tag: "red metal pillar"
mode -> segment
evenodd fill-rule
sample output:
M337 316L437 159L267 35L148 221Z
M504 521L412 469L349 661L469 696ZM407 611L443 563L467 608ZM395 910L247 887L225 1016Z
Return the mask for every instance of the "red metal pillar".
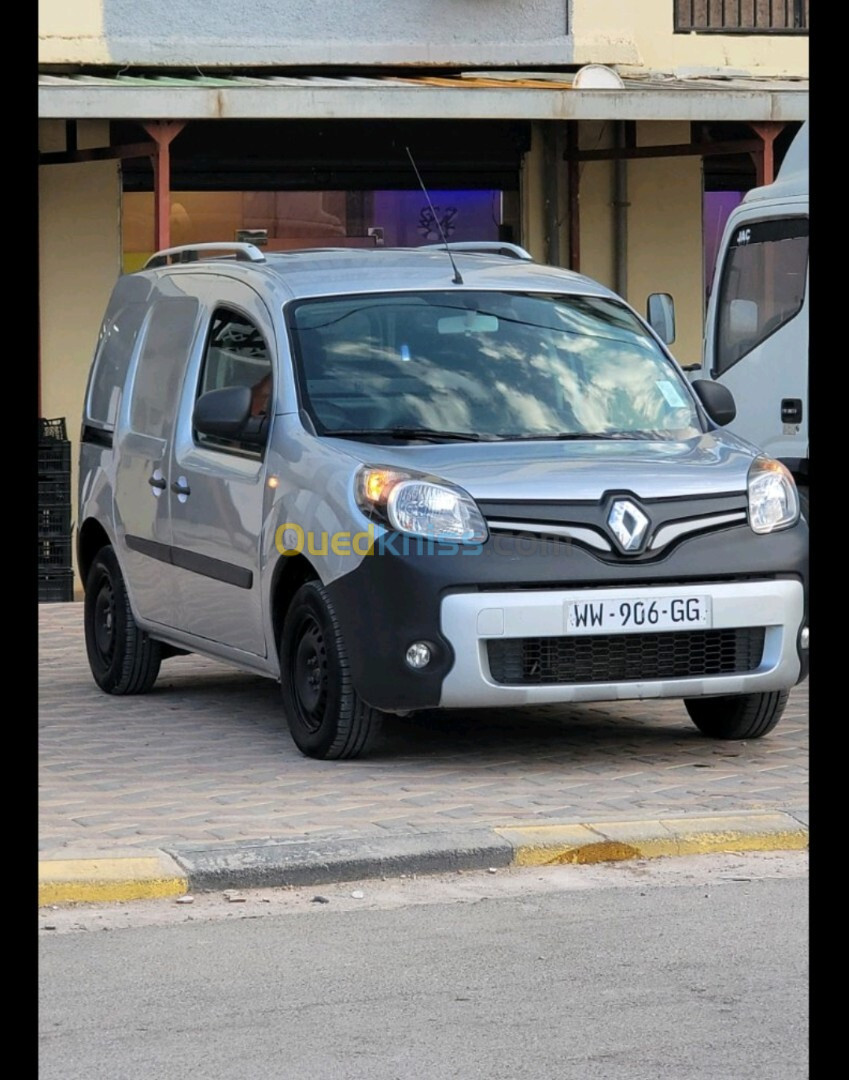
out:
M756 181L757 187L772 183L775 178L774 153L774 141L784 128L786 124L779 122L749 123L749 125L761 139L763 146L761 151L752 155L754 159L756 170Z
M186 126L184 122L153 122L142 125L156 144L156 153L152 158L154 173L154 215L155 245L154 250L158 251L170 247L170 145L173 140Z

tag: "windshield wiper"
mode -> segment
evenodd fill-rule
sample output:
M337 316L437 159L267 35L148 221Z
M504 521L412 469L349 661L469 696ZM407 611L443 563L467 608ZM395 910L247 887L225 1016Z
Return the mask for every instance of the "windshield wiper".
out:
M650 433L636 432L567 432L533 435L525 435L521 434L502 436L505 441L565 441L620 440L643 440L656 437Z
M657 433L632 431L598 432L555 432L548 434L534 434L482 435L478 433L436 429L425 427L393 427L385 429L362 429L356 428L329 430L321 434L327 437L381 437L396 440L420 439L434 441L548 441L649 440L658 437Z
M322 434L329 437L383 437L400 440L417 439L436 441L480 441L483 436L474 432L463 432L435 429L424 427L393 427L385 429L346 429L328 430Z

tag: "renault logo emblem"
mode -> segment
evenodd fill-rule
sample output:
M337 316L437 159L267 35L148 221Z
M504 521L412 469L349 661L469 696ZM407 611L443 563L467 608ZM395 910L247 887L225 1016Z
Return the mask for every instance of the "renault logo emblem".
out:
M608 515L608 526L624 552L636 552L641 548L649 525L649 519L631 500L615 500Z

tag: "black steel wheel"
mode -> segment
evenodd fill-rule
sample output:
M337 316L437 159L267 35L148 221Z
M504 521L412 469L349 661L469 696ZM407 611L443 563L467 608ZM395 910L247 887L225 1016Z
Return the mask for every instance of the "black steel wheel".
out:
M326 643L320 626L311 614L305 612L296 631L296 646L292 670L293 696L301 726L311 734L316 734L320 729L326 713L328 692L328 664Z
M84 618L86 648L91 672L98 686L107 693L121 695L145 693L152 687L158 675L161 661L161 645L138 627L132 614L124 580L112 546L105 546L96 555L87 577L85 589Z
M380 727L382 714L361 700L351 684L348 660L337 619L323 586L317 581L308 581L297 591L285 617L279 652L284 708L294 742L305 755L321 759L357 758L369 749Z

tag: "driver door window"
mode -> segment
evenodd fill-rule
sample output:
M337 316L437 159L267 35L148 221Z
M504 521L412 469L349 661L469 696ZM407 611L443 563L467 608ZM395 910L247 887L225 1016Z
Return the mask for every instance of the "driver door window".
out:
M273 398L271 358L265 340L256 325L247 317L233 310L219 307L213 315L203 363L198 396L213 390L232 387L248 387L251 391L251 409L243 441L233 441L196 433L195 438L199 444L236 452L259 453L266 439Z

